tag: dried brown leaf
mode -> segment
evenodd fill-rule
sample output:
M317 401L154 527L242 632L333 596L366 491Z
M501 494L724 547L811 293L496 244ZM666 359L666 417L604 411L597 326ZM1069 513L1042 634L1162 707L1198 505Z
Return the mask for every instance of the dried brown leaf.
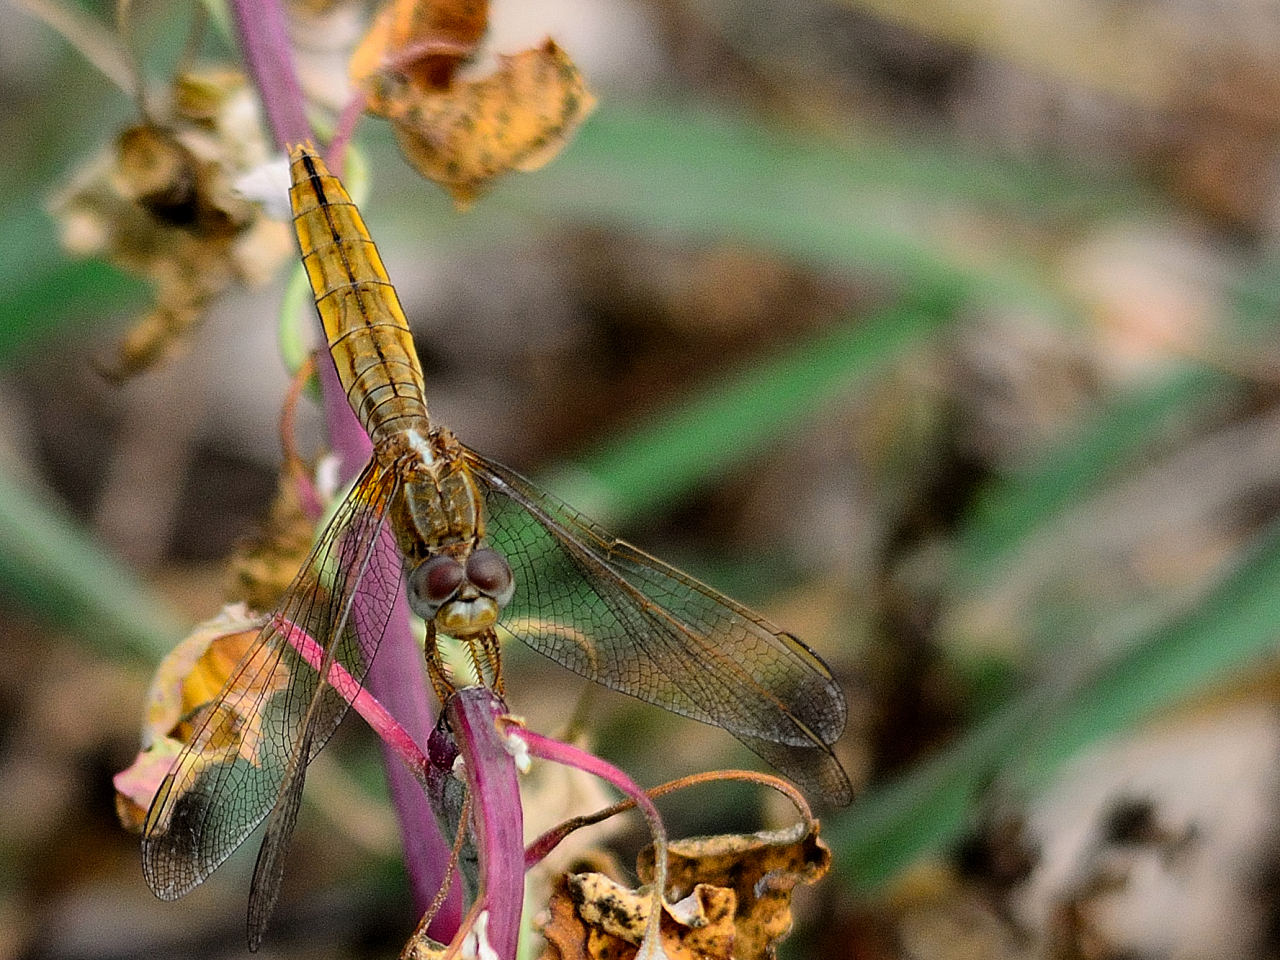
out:
M258 634L262 622L241 604L225 608L218 616L199 625L165 657L158 668L149 690L143 729L143 748L133 765L113 778L117 793L117 811L126 829L139 829L153 796L198 722L199 716L217 696ZM260 694L268 688L257 684L239 692L239 696L226 698L218 708L221 714L216 737L209 743L208 763L215 763L238 755L250 762L257 762L257 747L261 735ZM272 681L270 690L278 689L289 681L287 677Z
M568 878L562 875L558 877L548 902L547 912L539 919L539 927L546 945L541 956L542 960L583 960L587 957L588 927L579 915L573 899L568 893Z
M419 92L446 89L451 83L458 64L473 54L486 29L488 20L488 0L398 0L382 10L352 57L349 70L353 82L360 87L377 72L393 72L402 75L413 89Z
M299 488L286 471L281 479L267 519L259 530L239 543L229 563L229 588L230 600L246 602L251 608L263 610L273 609L292 581L311 549L315 525L304 509L299 494Z
M432 940L424 935L420 937L415 935L406 945L401 954L402 960L442 960L449 951L449 947Z
M796 885L815 883L828 871L831 853L816 833L802 823L792 828L746 835L726 835L671 842L669 846L668 884L671 897L694 889L701 883L733 890L736 899L734 956L739 960L774 957L777 944L787 936L792 928L791 897ZM638 857L637 870L642 880L652 878L653 856L651 847Z
M450 192L459 206L466 206L498 176L512 170L530 171L544 165L561 149L595 103L574 63L550 38L541 47L501 59L497 71L475 81L454 83L447 91L423 92L401 74L390 72L376 73L365 82L369 111L388 118L406 157L423 176L440 184Z
M549 904L549 913L541 928L547 944L543 960L628 960L636 955L647 928L652 899L649 888L629 889L599 873L570 874L559 878ZM731 890L699 883L685 899L673 904L665 904L659 928L663 951L670 960L731 960L734 956L734 917L736 898Z
M73 254L99 257L147 280L155 290L155 304L125 337L115 358L106 364L107 375L119 380L138 374L181 345L212 299L235 282L260 283L293 253L287 225L266 220L257 208L234 192L234 179L267 160L267 147L261 136L252 92L239 74L224 69L182 76L175 82L167 117L130 127L78 172L73 181L51 201L50 210L59 223L63 246Z

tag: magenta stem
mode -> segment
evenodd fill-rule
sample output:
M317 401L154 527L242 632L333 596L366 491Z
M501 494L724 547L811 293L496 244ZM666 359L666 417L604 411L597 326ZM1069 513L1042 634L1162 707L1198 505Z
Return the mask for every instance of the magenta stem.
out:
M355 128L364 111L366 98L361 90L355 90L339 116L334 133L326 152L326 163L337 176L342 177L347 146L353 136Z
M229 0L246 65L258 89L267 119L277 145L282 149L314 139L314 135L306 114L306 105L294 67L285 11L279 0Z
M350 675L343 665L335 660L330 663L326 678L329 685L361 716L407 767L424 777L428 761L427 756L403 727L372 694ZM300 656L317 671L321 669L324 659L324 650L309 634L292 622L277 616L275 622L277 627Z
M531 754L542 759L577 768L605 780L634 801L648 821L655 841L665 846L667 839L665 828L658 810L646 792L622 771L596 756L573 746L536 733L516 724L508 723L508 729L527 743Z
M648 794L637 785L622 771L601 759L574 746L535 733L514 722L507 721L505 727L511 735L523 739L533 756L581 769L610 783L634 801L646 817L653 839L655 853L651 908L645 935L637 955L645 959L664 956L660 943L660 922L667 881L667 836L661 817Z
M407 598L402 591L396 603L377 655L372 661L366 684L419 745L428 744L435 722L433 705L435 701L426 684L422 647L410 628ZM423 913L434 900L446 877L452 839L441 833L427 793L410 769L392 760L395 746L384 741L389 793L400 824L405 865L418 913ZM455 883L427 929L431 937L442 943L449 943L458 931L463 914L462 885ZM398 553L392 561L400 564Z
M285 11L281 0L229 0L247 67L257 86L276 144L281 148L315 139L294 67ZM381 644L381 654L371 662L367 684L373 697L398 719L399 730L416 744L425 744L432 727L432 703L424 675L421 650L410 629L406 604L401 599L394 610ZM425 793L406 767L389 759L401 756L405 744L384 741L391 797L400 823L406 866L418 909L425 911L443 881L451 847L440 833ZM340 460L340 480L348 483L371 457L371 443L347 403L332 363L320 362L319 369L331 447ZM462 919L461 900L456 888L430 927L431 936L443 942L451 941ZM401 562L398 554L379 562L392 569ZM384 543L376 549L396 550ZM360 638L371 647L374 638Z
M472 804L472 822L479 856L480 894L469 916L488 915L483 927L489 945L500 960L514 960L518 943L524 888L523 820L517 771L498 721L506 714L506 706L490 689L475 685L458 691L446 704L445 711L462 757Z

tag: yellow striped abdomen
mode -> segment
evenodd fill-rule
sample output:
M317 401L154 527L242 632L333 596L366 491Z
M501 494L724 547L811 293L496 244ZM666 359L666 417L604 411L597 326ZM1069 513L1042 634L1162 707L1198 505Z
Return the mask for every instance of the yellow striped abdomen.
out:
M297 146L291 154L291 205L304 263L326 333L328 345L349 402L376 447L388 437L411 428L425 438L429 430L422 372L403 311L373 242L358 211L343 187L309 146Z

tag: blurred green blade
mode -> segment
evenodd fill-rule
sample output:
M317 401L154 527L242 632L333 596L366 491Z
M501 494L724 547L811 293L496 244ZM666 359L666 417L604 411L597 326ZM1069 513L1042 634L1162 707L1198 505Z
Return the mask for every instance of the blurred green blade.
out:
M1220 681L1274 652L1280 632L1280 531L1271 530L1258 547L1191 612L1144 635L1098 669L1079 676L1058 695L1032 689L903 778L872 791L829 827L826 837L837 854L839 876L857 889L874 889L922 855L958 837L985 790L1000 773L1007 771L1016 787L1041 788L1064 761L1084 747L1121 730L1213 682Z
M624 523L661 504L675 500L792 430L879 369L945 327L955 316L955 304L943 297L933 302L914 301L853 322L847 322L769 360L746 369L733 378L710 387L688 401L654 417L650 423L596 452L576 466L543 476L540 480L581 511L605 523Z
M1002 243L994 230L976 245L963 225L983 207L992 222L1033 222L1043 231L1054 218L1071 222L1150 206L1137 190L1122 184L1069 177L1051 168L920 144L892 145L870 137L825 138L808 131L785 130L740 117L713 115L700 107L648 103L601 106L587 121L563 156L544 174L505 184L500 197L561 218L607 219L628 228L751 241L816 265L842 270L871 270L894 277L911 287L966 289L972 296L1016 299L1056 315L1071 315L1022 242Z
M96 545L86 533L4 472L0 472L0 584L5 592L51 622L65 626L117 658L122 654L154 663L185 634L178 618L131 575Z
M72 321L99 321L128 306L144 302L146 284L99 260L71 260L58 248L52 219L41 209L9 209L0 221L0 301L3 311L0 327L0 357L6 357L39 338L50 336L57 327Z
M464 246L482 237L508 238L518 223L543 229L548 221L599 223L691 241L748 243L823 269L891 278L908 291L944 289L979 299L1013 301L1055 318L1076 316L1027 237L1050 236L1055 226L1076 230L1083 221L1149 212L1154 204L1130 181L1073 175L1053 166L920 142L898 144L870 135L825 136L809 130L771 125L749 117L718 114L696 103L606 101L589 117L562 155L541 172L504 179L491 197L460 217L392 157L389 136L374 148L383 171L369 207L374 216L405 225L381 205L412 193L424 213L413 220L414 236Z
M1240 385L1233 378L1216 371L1192 367L1162 381L1154 387L1135 390L1114 399L1087 420L1059 450L1038 460L1033 468L1013 474L986 490L967 518L957 538L952 561L953 590L961 594L998 575L1000 566L1013 560L1029 537L1068 509L1095 494L1107 482L1174 435L1183 433L1235 399Z

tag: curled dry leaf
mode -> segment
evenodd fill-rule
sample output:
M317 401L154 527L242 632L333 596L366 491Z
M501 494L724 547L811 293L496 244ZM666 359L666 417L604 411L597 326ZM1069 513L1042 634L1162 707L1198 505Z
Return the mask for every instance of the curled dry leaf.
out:
M310 552L316 523L322 515L321 497L310 477L311 468L299 453L295 429L297 405L314 369L314 363L308 360L296 373L282 410L280 429L284 457L278 478L276 495L265 523L250 536L239 542L228 566L230 600L246 602L250 608L262 610L274 609Z
M231 674L258 634L262 622L241 604L226 607L219 616L201 624L161 662L149 691L143 730L143 747L133 765L114 777L118 815L127 829L140 830L150 803L175 758L218 697ZM237 755L254 764L257 760L262 721L257 708L263 701L262 694L282 689L289 678L275 676L269 689L257 684L219 701L216 734L211 740L206 759L210 764L224 762Z
M455 71L462 62L473 54L486 29L488 20L488 0L398 0L383 9L353 55L349 67L350 78L358 86L362 86L377 73L393 72L402 75L410 86L419 93L446 89L452 83Z
M388 118L407 159L422 175L447 189L461 208L470 204L497 176L512 170L534 171L556 155L596 103L572 60L549 38L541 47L501 59L496 72L474 81L455 82L446 90L424 91L399 71L381 71L370 76L363 82L369 111Z
M401 960L443 960L450 948L446 945L437 942L424 935L420 936L415 935L406 945L401 953Z
M792 892L798 884L812 884L824 876L830 866L831 852L818 836L816 821L812 830L804 822L788 829L744 835L726 835L677 841L669 845L668 874L669 894L674 898L702 883L730 888L736 896L734 956L739 960L773 957L777 946L790 932L792 925L791 904ZM652 848L640 854L636 868L642 880L652 877Z
M262 140L254 96L241 75L228 69L182 75L175 82L167 117L131 127L83 167L49 205L58 222L63 246L74 255L100 257L152 283L156 305L133 326L104 372L120 380L144 371L180 343L200 318L211 299L236 281L252 285L267 282L293 250L287 225L265 219L257 208L233 192L234 179L267 161L267 144Z
M254 609L273 610L299 570L311 549L316 520L307 514L303 507L298 485L286 470L281 478L267 518L260 528L238 543L228 565L228 594L232 600L244 602Z
M804 823L786 830L745 835L729 835L672 842L669 847L669 895L676 901L666 905L661 925L662 946L670 958L733 958L743 960L771 958L792 927L791 896L796 885L816 883L829 869L830 851ZM553 893L542 929L547 945L543 960L597 960L634 957L644 934L652 900L647 886L632 891L598 873L562 876ZM652 880L652 849L643 852L636 867L642 880Z
M646 930L652 899L648 888L629 889L599 873L567 874L558 880L549 904L549 914L541 930L547 943L542 960L622 960L636 956ZM734 956L734 926L735 896L731 890L699 883L683 901L665 905L660 930L663 951L670 960L732 960Z

